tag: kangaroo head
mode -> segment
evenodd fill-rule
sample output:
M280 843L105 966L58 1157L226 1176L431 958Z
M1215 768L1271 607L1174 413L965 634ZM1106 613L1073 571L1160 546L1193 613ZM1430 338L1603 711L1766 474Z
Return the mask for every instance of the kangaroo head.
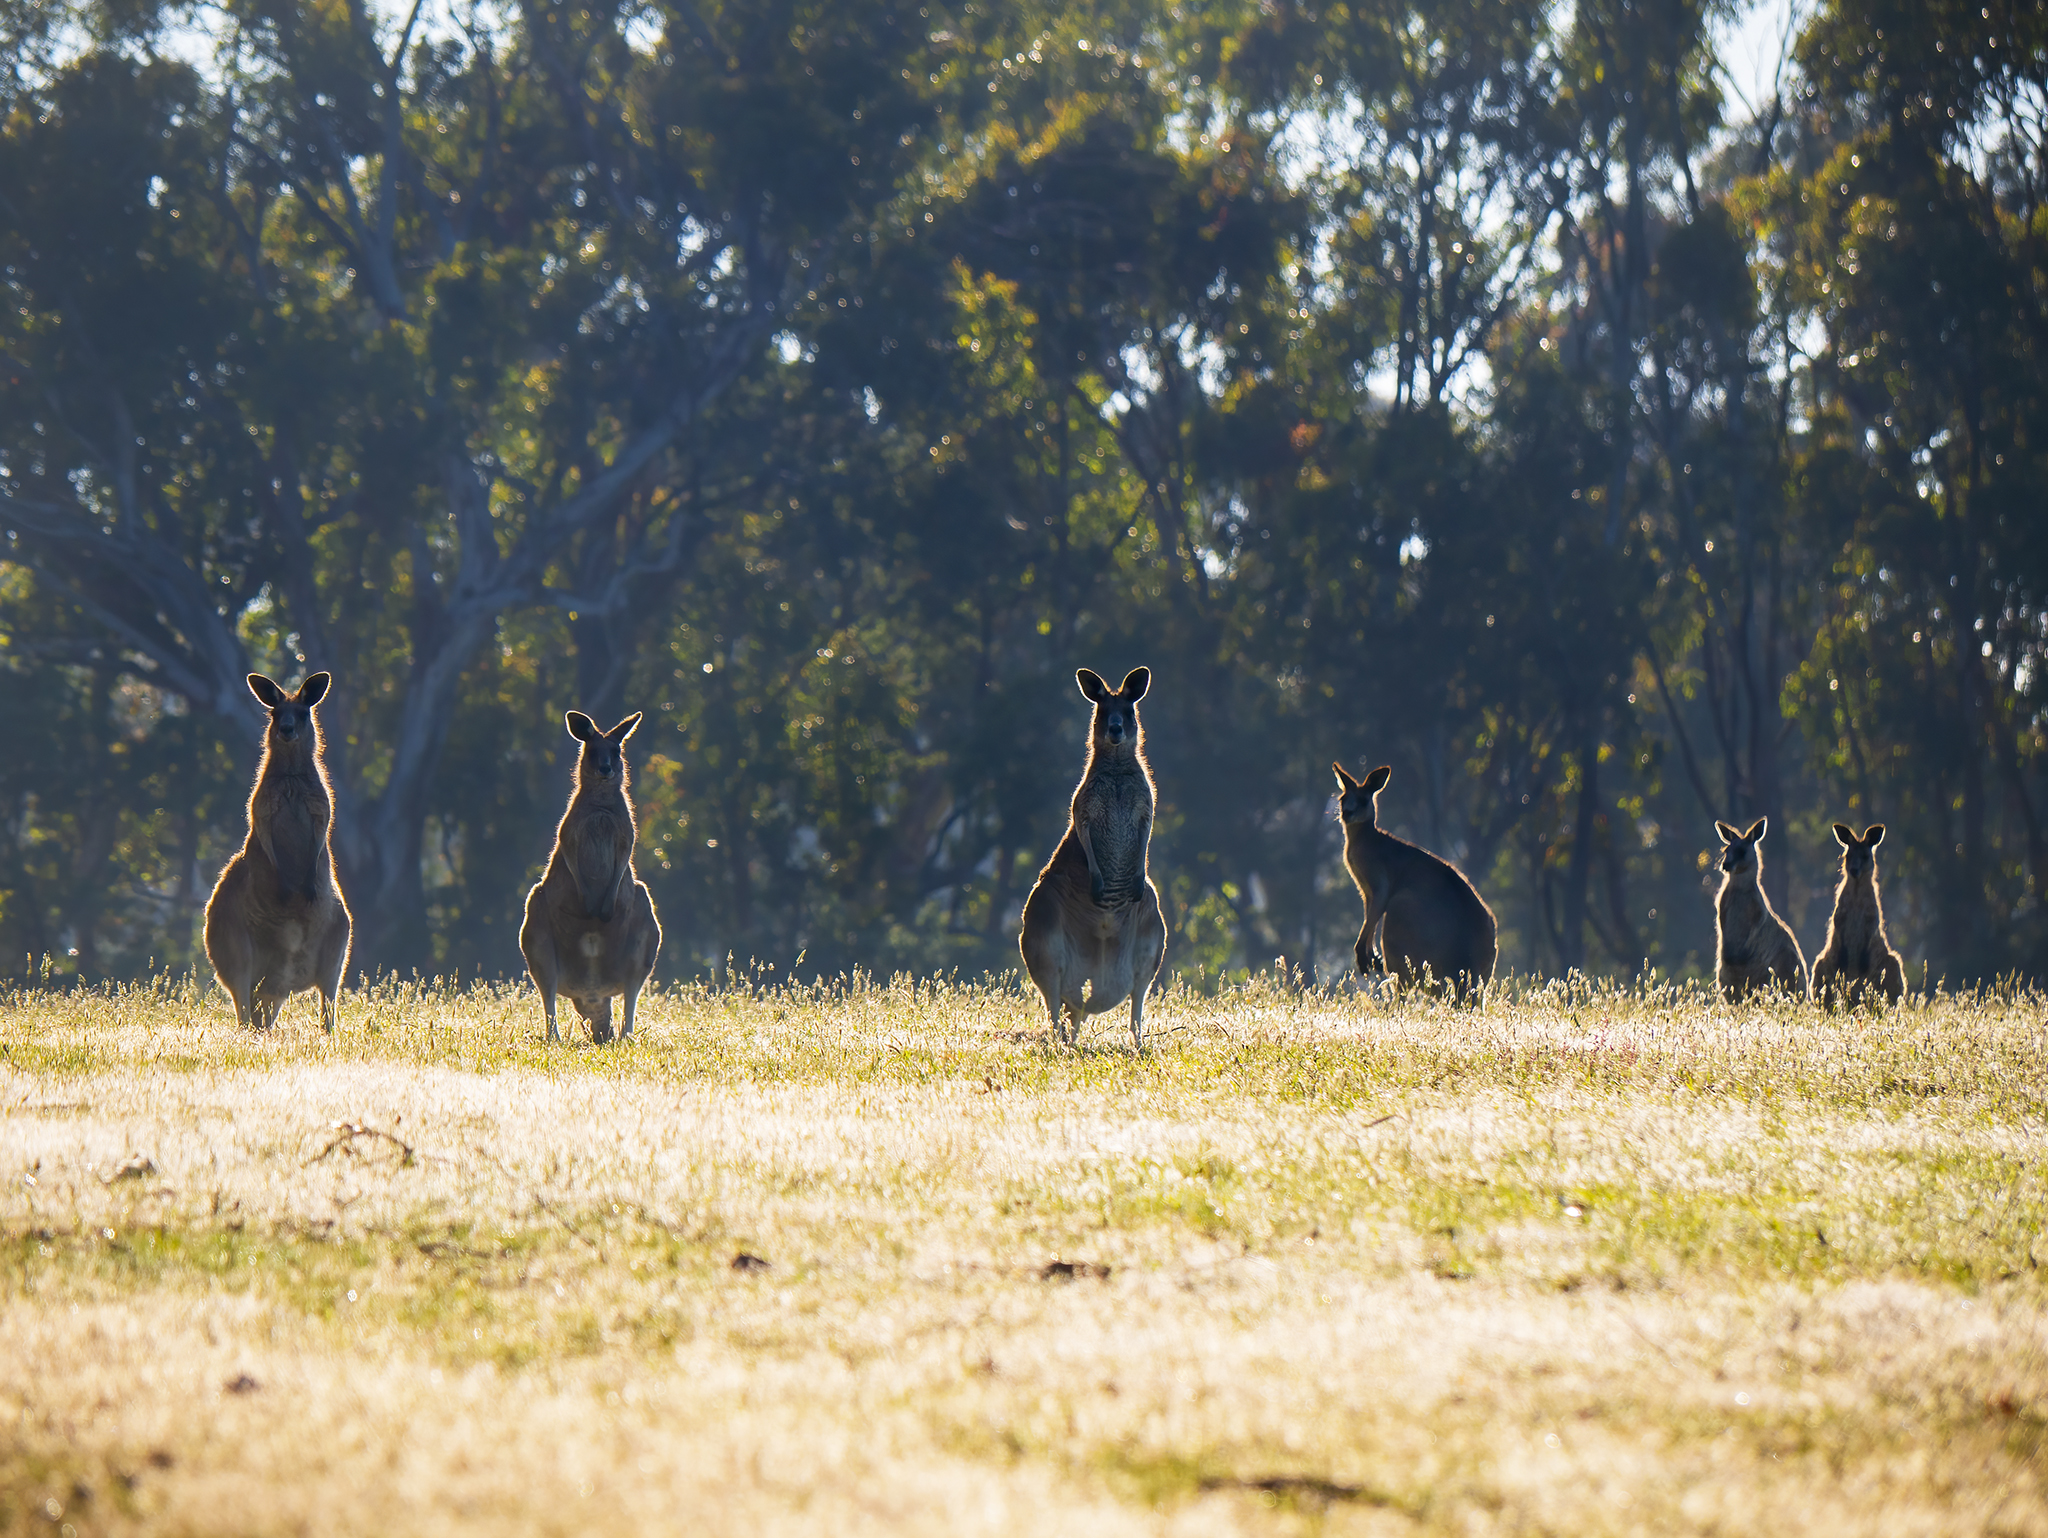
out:
M578 783L595 783L621 780L624 775L623 744L641 722L644 713L637 712L621 721L608 732L600 732L592 718L582 712L571 710L566 713L565 720L569 734L582 744L578 767Z
M270 712L269 732L279 741L290 743L311 735L313 730L312 708L323 698L331 682L331 675L323 671L307 677L295 693L288 693L267 676L257 673L247 674L247 683L252 693Z
M1847 824L1837 823L1833 825L1834 835L1843 848L1843 869L1849 876L1861 878L1874 871L1876 847L1882 842L1885 832L1884 824L1872 824L1859 838Z
M1349 774L1341 764L1332 763L1340 787L1339 810L1340 820L1347 825L1358 823L1376 828L1376 797L1391 778L1391 765L1383 765L1371 771L1362 781Z
M1115 749L1137 737L1139 730L1137 706L1149 687L1150 669L1141 666L1131 670L1117 689L1112 690L1101 676L1086 668L1077 669L1077 682L1083 695L1093 704L1092 739L1097 749Z
M1725 848L1719 866L1725 872L1735 875L1760 869L1760 856L1758 848L1767 830L1767 817L1760 817L1746 830L1738 830L1728 823L1716 821L1715 828Z

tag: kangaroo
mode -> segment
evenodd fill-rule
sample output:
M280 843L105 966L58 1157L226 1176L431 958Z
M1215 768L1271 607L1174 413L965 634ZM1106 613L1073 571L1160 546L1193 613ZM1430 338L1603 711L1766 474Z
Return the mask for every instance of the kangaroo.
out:
M1450 986L1460 1002L1481 992L1491 981L1497 957L1497 924L1493 913L1463 874L1443 859L1377 828L1377 797L1391 778L1391 765L1374 769L1360 782L1339 764L1332 765L1340 787L1339 814L1344 832L1344 862L1365 903L1365 919L1354 949L1360 974L1382 975L1390 963L1404 988L1418 983L1426 971L1433 984ZM1384 921L1382 949L1374 943Z
M1743 832L1718 820L1714 826L1725 847L1721 861L1723 880L1716 899L1718 978L1725 999L1733 1003L1766 989L1782 989L1802 998L1807 996L1807 967L1795 937L1772 908L1760 882L1761 861L1760 846L1769 820L1764 816Z
M1137 709L1150 684L1149 668L1132 669L1114 692L1092 669L1077 670L1080 691L1094 705L1089 753L1071 802L1069 828L1035 882L1024 908L1019 944L1026 970L1043 996L1054 1036L1077 1043L1084 1016L1109 1010L1129 998L1134 1046L1143 1051L1143 1001L1162 964L1166 933L1158 893L1147 873L1148 849L1156 798ZM1071 1029L1061 1028L1063 1006Z
M1841 875L1826 939L1812 970L1813 994L1832 1012L1841 996L1852 1009L1881 991L1887 1003L1897 1004L1904 993L1903 959L1889 946L1877 883L1875 851L1886 834L1884 824L1871 824L1859 838L1847 824L1835 823L1832 830L1842 849Z
M545 1009L548 1042L560 1041L556 1013L557 994L567 996L600 1045L612 1041L612 996L624 994L622 1039L632 1034L638 997L654 967L663 936L648 889L638 880L631 860L637 832L627 789L628 775L621 747L643 719L636 713L602 733L588 715L570 710L565 717L568 733L582 744L572 792L544 876L529 892L518 942Z
M239 1025L267 1030L290 994L314 987L320 991L322 1027L333 1032L337 1022L337 994L351 948L352 918L334 878L331 849L332 793L324 762L324 742L313 710L329 689L331 675L322 671L308 677L293 695L259 672L247 675L249 689L270 712L263 753L247 807L248 833L243 846L225 865L205 910L204 945L219 980L234 1002Z

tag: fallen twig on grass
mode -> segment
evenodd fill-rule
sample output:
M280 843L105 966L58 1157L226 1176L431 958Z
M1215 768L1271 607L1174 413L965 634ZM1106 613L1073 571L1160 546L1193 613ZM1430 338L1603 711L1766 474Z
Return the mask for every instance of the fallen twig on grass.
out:
M344 1121L332 1124L337 1134L319 1153L306 1161L303 1168L322 1161L340 1149L353 1146L354 1142L362 1138L381 1139L395 1146L401 1152L401 1167L415 1167L420 1161L420 1156L412 1145L390 1132L361 1123Z
M1404 1505L1389 1494L1360 1486L1311 1475L1276 1475L1259 1477L1213 1476L1202 1478L1198 1487L1205 1491L1233 1491L1256 1492L1317 1507L1338 1503L1356 1503L1404 1510Z
M516 1187L524 1184L541 1210L573 1236L591 1248L601 1259L605 1258L604 1247L597 1241L592 1239L550 1203L536 1185L522 1181L502 1160L481 1145L472 1145L476 1153L492 1162Z
M1110 1268L1103 1264L1084 1260L1078 1261L1063 1260L1056 1257L1037 1272L1039 1279L1050 1281L1068 1281L1084 1279L1107 1279L1110 1274Z
M158 1167L150 1157L137 1154L127 1159L109 1176L99 1176L102 1185L110 1187L118 1182L145 1179L158 1173Z

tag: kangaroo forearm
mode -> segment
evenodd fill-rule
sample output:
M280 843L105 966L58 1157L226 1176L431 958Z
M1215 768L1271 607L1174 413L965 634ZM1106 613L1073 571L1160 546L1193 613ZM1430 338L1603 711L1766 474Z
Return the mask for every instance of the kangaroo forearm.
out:
M1146 884L1143 875L1124 880L1103 880L1098 883L1095 895L1099 905L1105 907L1121 907L1137 901L1144 895Z

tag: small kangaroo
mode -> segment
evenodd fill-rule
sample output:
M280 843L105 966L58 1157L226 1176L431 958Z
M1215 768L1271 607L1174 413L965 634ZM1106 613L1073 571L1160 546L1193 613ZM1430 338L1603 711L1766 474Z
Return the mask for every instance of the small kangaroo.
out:
M1391 765L1374 769L1360 782L1338 764L1332 765L1340 787L1339 813L1344 832L1344 862L1365 903L1365 919L1354 949L1359 973L1378 976L1386 971L1389 959L1404 988L1419 983L1426 967L1432 983L1451 986L1459 1002L1478 994L1491 980L1497 957L1497 924L1492 911L1461 872L1444 860L1377 827L1377 796L1391 778ZM1374 943L1384 920L1383 949Z
M1889 946L1877 883L1875 851L1886 834L1884 824L1871 824L1859 838L1847 824L1835 823L1832 830L1842 849L1841 875L1826 939L1812 970L1813 993L1831 1012L1841 997L1851 1009L1868 999L1874 1003L1880 990L1888 1003L1897 1005L1905 990L1902 958Z
M1019 945L1026 970L1044 998L1054 1036L1077 1043L1083 1018L1130 1000L1134 1047L1143 1051L1142 1003L1162 964L1166 933L1158 894L1146 871L1156 797L1136 707L1149 687L1149 668L1137 667L1114 692L1092 669L1077 670L1078 687L1094 707L1089 754L1071 803L1069 828L1028 895L1023 914ZM1071 1029L1061 1027L1063 1006Z
M1807 997L1808 971L1796 938L1772 908L1760 882L1761 861L1760 844L1767 830L1767 817L1760 817L1744 832L1718 820L1714 826L1725 847L1721 861L1723 880L1716 899L1718 979L1725 999L1734 1003L1766 989L1782 989L1802 998Z
M294 695L258 672L247 675L248 688L270 713L263 754L247 807L248 833L243 847L225 865L205 910L204 946L219 980L234 1002L239 1025L267 1030L292 992L318 988L324 1029L336 1028L338 986L346 968L352 937L352 918L334 878L331 848L332 793L324 762L324 742L313 710L329 689L331 674L320 672L307 677Z
M529 892L518 943L543 1002L549 1042L560 1041L556 1015L557 994L568 997L600 1045L612 1041L612 996L624 994L622 1039L632 1034L638 997L653 969L663 936L648 889L637 877L631 860L637 831L627 791L628 774L621 747L643 719L635 712L605 733L583 712L569 711L564 718L569 734L582 744L573 788L544 876Z

